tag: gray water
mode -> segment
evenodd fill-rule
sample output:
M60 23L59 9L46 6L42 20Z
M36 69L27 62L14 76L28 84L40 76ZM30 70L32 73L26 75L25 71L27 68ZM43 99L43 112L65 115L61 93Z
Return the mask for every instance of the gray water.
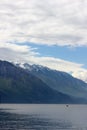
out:
M87 130L87 105L69 105L67 108L66 105L48 105L42 104L44 105L36 104L0 104L0 130Z

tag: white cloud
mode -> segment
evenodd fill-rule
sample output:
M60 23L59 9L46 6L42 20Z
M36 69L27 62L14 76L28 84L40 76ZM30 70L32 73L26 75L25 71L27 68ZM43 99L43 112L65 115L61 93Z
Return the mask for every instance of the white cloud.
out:
M78 71L74 71L72 75L73 76L86 82L87 84L87 70L83 69L80 68Z
M33 42L39 44L43 44L52 45L54 44L62 46L66 45L73 46L78 46L87 45L87 1L85 0L60 0L62 1L54 0L43 0L45 1L37 0L12 0L0 0L0 41L3 42L14 42L12 43L19 42Z
M0 48L7 48L12 50L15 51L20 52L18 53L22 52L25 53L23 52L28 52L28 51L30 48L28 46L24 45L25 46L20 46L15 44L7 43L1 43L0 46Z

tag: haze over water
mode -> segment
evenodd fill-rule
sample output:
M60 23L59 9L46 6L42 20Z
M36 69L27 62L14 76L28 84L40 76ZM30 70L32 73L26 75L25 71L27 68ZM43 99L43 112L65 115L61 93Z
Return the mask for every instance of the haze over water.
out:
M87 105L69 105L67 108L66 105L58 105L36 104L0 104L0 130L87 130Z

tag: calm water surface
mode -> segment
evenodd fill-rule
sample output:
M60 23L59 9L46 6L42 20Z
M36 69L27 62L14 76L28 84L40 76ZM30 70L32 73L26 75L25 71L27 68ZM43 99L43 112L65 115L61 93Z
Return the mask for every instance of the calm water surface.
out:
M0 130L87 130L87 105L69 105L67 108L66 105L49 105L45 104L41 105L32 104L0 104Z

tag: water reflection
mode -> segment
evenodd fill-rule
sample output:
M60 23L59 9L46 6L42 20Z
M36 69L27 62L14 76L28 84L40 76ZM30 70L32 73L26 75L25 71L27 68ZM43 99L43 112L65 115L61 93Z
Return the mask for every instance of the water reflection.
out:
M37 115L26 115L14 114L7 112L6 112L2 110L0 110L0 129L5 130L56 130L60 128L61 129L66 129L66 130L70 128L71 126L72 128L72 124L70 122L66 122L62 120L62 121L60 120L54 121L51 119L46 118L42 118Z
M79 123L77 121L77 119L73 116L77 115L76 116L79 114L77 112L75 108L66 109L62 106L63 107L56 106L58 107L48 106L31 106L27 106L28 109L25 109L25 106L21 106L16 108L15 106L15 110L12 106L6 109L5 107L0 109L0 130L87 130L87 127L85 125L87 124L86 122L87 120L83 120L79 120L79 117L78 118L79 121L86 121L85 122L83 127L82 123L80 126ZM45 108L46 109L41 109L41 108ZM83 119L87 119L87 117ZM83 112L82 115L84 116ZM82 117L81 117L82 119L84 118ZM80 113L81 115L81 110ZM75 115L73 114L74 113L75 113ZM49 111L48 109L49 107ZM24 113L23 111L24 109Z

